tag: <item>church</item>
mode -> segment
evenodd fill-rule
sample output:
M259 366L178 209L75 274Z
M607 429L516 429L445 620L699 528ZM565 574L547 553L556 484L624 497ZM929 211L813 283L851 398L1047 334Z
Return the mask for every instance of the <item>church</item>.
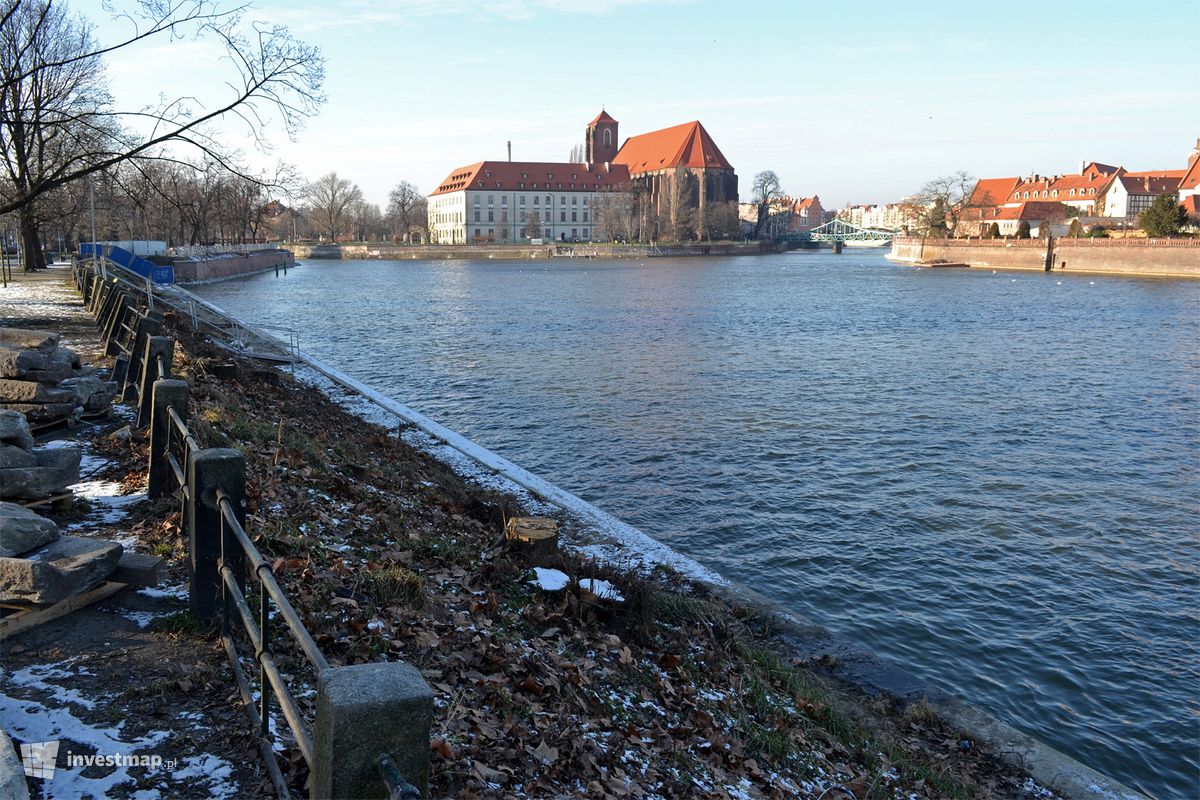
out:
M701 122L694 121L634 136L619 145L619 123L603 109L586 127L583 162L541 162L481 161L453 170L428 198L430 238L434 243L459 244L494 242L643 240L705 238L736 232L737 175Z

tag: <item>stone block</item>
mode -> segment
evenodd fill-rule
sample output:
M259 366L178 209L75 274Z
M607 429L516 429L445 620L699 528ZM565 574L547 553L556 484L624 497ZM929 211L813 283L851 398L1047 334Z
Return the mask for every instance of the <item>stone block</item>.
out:
M43 549L25 558L0 558L0 602L28 605L51 605L102 584L115 569L123 552L123 547L118 543L81 537L64 536Z
M318 677L317 710L313 736L315 761L310 778L313 798L383 798L388 795L375 767L380 755L387 753L406 780L427 796L429 760L429 741L433 709L433 692L415 667L402 662L383 662L340 667L321 671Z
M52 421L72 416L77 406L72 395L69 402L35 403L20 403L0 402L0 408L21 412L31 421L36 422Z
M82 451L75 447L63 447L33 452L37 465L33 467L0 469L0 498L37 499L57 492L78 481Z
M4 444L0 446L0 469L27 468L33 468L37 466L37 458L32 452L12 445Z
M76 400L79 405L85 405L91 396L101 388L102 382L99 377L93 375L70 377L59 383L59 389L69 389L74 392Z
M35 350L50 353L58 348L60 338L59 333L18 328L0 328L0 344L19 350Z
M34 351L16 349L0 344L0 377L12 378L25 376L31 370L39 370L48 369L51 360L47 354Z
M18 504L0 501L0 557L8 558L20 556L51 543L60 538L59 530L55 523Z
M13 445L29 451L33 448L34 440L28 422L24 414L13 411L0 410L0 443Z
M4 379L0 378L0 402L9 403L63 403L76 401L76 392L69 387L65 388L52 388L31 380Z
M144 587L155 586L160 583L165 572L166 562L161 557L135 553L127 551L123 553L113 573L109 576L110 580L137 587Z
M0 800L29 800L28 786L22 763L12 742L5 730L0 729Z

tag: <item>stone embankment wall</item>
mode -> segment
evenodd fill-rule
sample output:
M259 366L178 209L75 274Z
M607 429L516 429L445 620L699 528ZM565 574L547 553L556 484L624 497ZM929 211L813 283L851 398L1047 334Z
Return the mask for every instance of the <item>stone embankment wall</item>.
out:
M541 246L525 245L396 245L390 244L292 245L298 259L369 259L392 260L415 259L521 259L587 257L618 258L643 258L665 256L740 255L776 252L774 243L752 242L714 242L651 246L645 245L583 244L549 243Z
M293 254L286 250L266 250L242 254L227 254L210 258L193 258L173 261L175 283L185 283L211 281L258 272L294 264Z
M1101 239L1005 240L952 240L909 238L895 238L889 256L891 260L916 264L939 261L966 264L974 268L1044 271L1048 268L1055 271L1200 278L1200 240L1176 239Z

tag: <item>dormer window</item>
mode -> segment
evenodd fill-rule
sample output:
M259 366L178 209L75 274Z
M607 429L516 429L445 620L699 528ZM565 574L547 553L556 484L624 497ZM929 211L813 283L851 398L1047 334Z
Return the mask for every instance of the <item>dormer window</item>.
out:
M488 171L485 171L485 177L490 178L492 177L491 171L490 170L486 170Z
M522 174L522 179L526 179L528 178L528 174L524 172Z

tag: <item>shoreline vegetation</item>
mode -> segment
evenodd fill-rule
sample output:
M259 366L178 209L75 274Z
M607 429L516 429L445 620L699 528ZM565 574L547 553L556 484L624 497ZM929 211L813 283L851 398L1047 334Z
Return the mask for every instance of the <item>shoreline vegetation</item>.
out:
M229 354L177 323L176 371L192 384L191 424L202 446L238 447L248 457L249 528L331 664L403 658L419 668L437 694L431 758L431 796L752 797L1004 797L1053 796L975 741L973 734L945 723L929 705L868 696L828 675L833 663L804 663L788 657L771 642L771 620L664 570L645 575L619 571L563 550L549 564L573 579L564 591L544 591L533 584L534 573L503 546L503 521L521 511L513 497L474 486L384 428L358 419L315 388L296 382L285 372L238 360L235 380L215 378L211 365L230 362ZM624 599L616 604L579 586L580 578L606 579Z

